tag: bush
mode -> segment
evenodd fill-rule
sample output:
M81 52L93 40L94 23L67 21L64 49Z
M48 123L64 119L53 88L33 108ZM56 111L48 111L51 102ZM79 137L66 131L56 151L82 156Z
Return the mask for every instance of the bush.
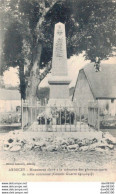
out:
M22 122L21 121L21 115L17 113L1 113L0 116L0 123L5 124L18 123Z
M116 127L116 117L111 117L109 114L109 116L102 118L102 120L100 122L100 128L113 129L115 129Z

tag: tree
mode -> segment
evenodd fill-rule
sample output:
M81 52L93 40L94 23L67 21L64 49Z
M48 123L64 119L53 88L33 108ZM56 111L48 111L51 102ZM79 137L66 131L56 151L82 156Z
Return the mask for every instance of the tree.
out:
M116 26L116 2L108 0L102 0L104 1L96 0L98 1L88 0L82 0L77 3L73 9L74 13L76 9L75 17L76 15L75 20L79 22L79 30L78 34L80 35L77 41L75 37L74 38L74 39L76 46L78 42L79 47L83 47L82 48L85 52L85 57L88 61L89 60L95 64L96 70L97 71L101 70L100 69L100 62L105 59L107 59L115 53L116 43L116 30L115 32ZM75 36L77 35L77 32L75 32Z
M30 103L36 103L36 94L38 85L44 78L51 68L52 51L53 43L54 24L60 21L61 22L65 23L66 29L68 58L73 55L78 54L85 51L85 57L90 60L96 64L96 69L97 67L99 71L99 67L100 61L104 59L109 57L113 52L116 45L115 36L115 20L116 12L115 14L116 3L111 0L95 0L63 0L61 1L55 0L5 0L4 10L7 10L4 17L10 18L6 25L6 34L4 44L4 57L6 62L6 66L19 66L20 90L23 98L28 99ZM44 72L39 71L44 67Z
M5 53L4 54L5 60L7 67L17 67L18 65L19 71L20 86L21 98L25 99L25 89L26 91L25 78L24 71L25 57L23 47L23 38L21 32L18 30L21 28L20 23L15 22L11 23L8 29L8 31L6 31L4 45L4 49Z
M4 21L5 12L3 6L2 1L0 1L0 76L3 76L3 72L6 70L7 70L8 67L3 63L3 58L2 54L3 50L3 43L5 32L5 28L6 20Z

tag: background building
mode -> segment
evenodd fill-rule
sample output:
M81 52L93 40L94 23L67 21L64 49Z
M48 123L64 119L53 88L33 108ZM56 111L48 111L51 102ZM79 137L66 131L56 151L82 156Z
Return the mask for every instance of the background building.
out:
M107 113L112 115L113 117L116 113L116 65L114 64L101 64L101 70L100 72L96 72L93 64L89 64L87 65L79 71L78 77L76 83L72 99L76 104L79 107L88 107L88 103L91 102L97 101L102 111L107 114Z
M14 112L18 110L15 108L20 107L21 107L21 96L18 90L12 90L0 89L0 112Z

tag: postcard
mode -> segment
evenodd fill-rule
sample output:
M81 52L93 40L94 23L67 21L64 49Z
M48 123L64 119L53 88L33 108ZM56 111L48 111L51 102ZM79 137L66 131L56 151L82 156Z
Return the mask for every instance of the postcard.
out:
M75 1L71 0L66 1L50 0L45 1L37 0L2 0L0 3L0 182L18 182L23 181L28 182L51 181L60 181L83 182L87 181L116 182L116 82L116 62L115 51L116 47L115 26L116 13L115 15L116 2L112 0L108 0L102 1L98 0L94 2L90 0Z

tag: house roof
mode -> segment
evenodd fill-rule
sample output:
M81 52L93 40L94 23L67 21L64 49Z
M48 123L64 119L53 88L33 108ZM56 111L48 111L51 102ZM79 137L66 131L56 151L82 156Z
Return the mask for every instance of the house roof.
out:
M108 98L106 99L116 98L116 64L101 64L101 71L97 72L95 71L94 64L87 64L83 69L84 72L88 81L90 87L93 94L95 98L103 99Z
M0 89L0 100L20 100L21 98L21 96L18 90L12 90Z

